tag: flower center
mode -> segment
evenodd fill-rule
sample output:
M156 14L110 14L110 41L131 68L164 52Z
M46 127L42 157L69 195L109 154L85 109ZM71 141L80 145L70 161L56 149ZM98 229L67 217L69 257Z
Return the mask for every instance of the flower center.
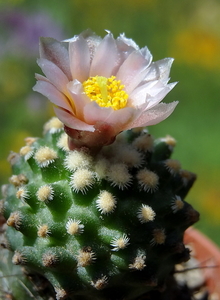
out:
M111 107L115 110L117 110L121 109L125 107L127 103L128 95L123 89L124 89L124 85L122 85L120 80L116 80L116 76L110 76L112 77L108 78L101 76L94 76L96 77L91 77L87 80L83 82L83 84L84 90L86 94L92 101L96 101L97 104L102 107Z

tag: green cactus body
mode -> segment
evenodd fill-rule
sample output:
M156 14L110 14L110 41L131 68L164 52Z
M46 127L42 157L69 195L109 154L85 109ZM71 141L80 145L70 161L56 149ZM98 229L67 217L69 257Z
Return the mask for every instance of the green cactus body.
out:
M69 151L67 145L67 136L64 132L61 123L54 117L45 125L43 138L26 138L26 144L18 154L12 153L9 158L13 173L7 186L4 190L3 211L8 225L5 233L8 247L13 253L13 262L45 277L53 286L57 300L66 299L135 299L153 289L162 289L166 282L166 277L173 271L175 264L189 260L189 251L183 244L184 230L197 221L200 215L184 199L195 179L195 174L182 170L179 162L170 158L176 141L169 137L154 140L146 129L138 129L125 132L119 135L113 144L102 148L98 154L91 156L85 149Z

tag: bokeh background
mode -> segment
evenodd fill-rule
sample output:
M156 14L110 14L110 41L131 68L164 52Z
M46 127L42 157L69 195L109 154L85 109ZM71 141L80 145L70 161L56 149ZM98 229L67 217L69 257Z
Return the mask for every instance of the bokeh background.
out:
M201 213L201 220L196 226L220 245L220 91L220 0L212 0L96 0L0 0L0 183L6 183L10 174L10 170L7 157L10 150L17 151L24 145L24 137L29 136L40 136L42 132L42 125L53 113L50 103L42 96L32 91L35 81L34 74L40 71L36 63L38 55L38 40L40 36L49 36L60 40L68 38L86 29L90 28L103 37L106 29L111 31L116 38L122 31L129 37L133 39L142 47L147 45L153 54L156 61L165 57L174 57L175 61L171 73L171 81L179 81L178 85L174 89L166 98L166 103L175 100L181 101L172 116L163 122L150 128L150 132L157 137L169 134L176 138L177 144L173 158L177 158L182 162L182 167L198 174L198 179L188 196L188 201L194 205Z

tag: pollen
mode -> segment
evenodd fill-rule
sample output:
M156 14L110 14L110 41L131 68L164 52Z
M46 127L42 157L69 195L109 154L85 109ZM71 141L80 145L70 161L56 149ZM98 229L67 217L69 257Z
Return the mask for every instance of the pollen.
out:
M138 219L139 219L141 223L146 223L150 221L153 221L155 218L156 214L152 208L150 206L142 204L142 206L138 211L138 215L137 213Z
M96 258L95 259L95 254L92 250L91 247L84 247L84 248L80 250L78 255L77 258L78 266L83 267L85 267L93 263Z
M146 266L145 262L146 258L146 256L142 254L140 255L139 255L135 258L133 263L131 264L129 264L129 268L132 269L139 270L139 271L143 270Z
M181 169L181 165L179 161L177 160L171 159L167 159L167 161L166 159L164 163L165 165L165 166L169 172L173 175L177 174L180 170Z
M153 239L151 241L151 245L153 246L157 244L161 244L160 245L165 243L166 237L165 230L163 229L157 228L153 230Z
M62 129L63 129L63 123L56 117L51 118L46 124L45 122L44 129L44 133L49 132L52 134L58 132Z
M20 149L20 155L24 157L25 160L27 160L32 157L32 156L34 152L33 148L28 145L23 147Z
M184 205L184 203L181 198L181 197L176 195L174 199L172 200L171 204L171 208L173 211L173 213L175 213L182 209L183 209Z
M28 190L24 187L20 187L16 193L16 197L21 200L24 201L29 198L29 194Z
M94 76L96 77L91 77L83 83L84 90L86 95L90 98L91 101L95 101L100 107L110 107L114 109L114 110L118 110L123 108L126 107L127 103L128 95L125 91L124 88L125 86L121 84L121 80L117 80L115 76L110 76L112 77L108 78L101 76Z
M89 189L87 188L91 188L94 183L94 173L87 169L78 169L71 177L71 181L70 183L73 190L73 191L78 192L80 191L81 192L84 194Z
M112 239L114 240L112 240L110 245L113 247L112 251L118 251L125 248L129 245L129 239L127 235L125 234L123 234L122 237L118 238L116 237Z
M96 205L98 209L101 213L102 214L108 214L113 212L116 206L116 200L114 196L109 192L105 190L104 190L102 191L101 191L97 200L96 201Z
M36 194L38 200L46 203L49 201L53 200L54 195L54 191L52 187L49 185L43 185L45 186L41 186L38 190Z
M102 276L102 277L96 280L97 281L92 281L91 284L95 289L100 290L104 288L105 288L105 287L108 283L108 277L106 276Z
M112 186L116 186L120 189L122 190L130 185L131 181L131 176L128 171L128 169L126 165L122 163L115 163L117 164L112 164L109 169L108 175L108 179L111 183Z
M37 233L38 237L46 238L49 237L50 233L51 235L51 230L50 232L48 225L44 224L45 225L38 226L38 230Z
M138 182L140 186L144 191L151 192L151 193L157 190L159 181L159 179L158 175L153 172L148 170L145 168L146 169L141 169L137 174L137 176Z
M57 157L58 157L56 152L52 149L46 146L43 146L39 148L35 154L34 158L39 166L40 167L46 167L50 164L54 162Z
M79 168L83 168L88 167L91 165L92 161L92 157L87 154L86 152L80 151L75 150L70 152L65 159L64 164L65 168L71 171L74 171Z
M68 137L66 133L63 133L58 140L57 145L58 148L63 150L65 151L69 151L68 142Z
M84 230L84 226L85 225L81 224L81 221L73 219L69 219L67 223L66 224L66 229L68 234L73 235L81 234Z

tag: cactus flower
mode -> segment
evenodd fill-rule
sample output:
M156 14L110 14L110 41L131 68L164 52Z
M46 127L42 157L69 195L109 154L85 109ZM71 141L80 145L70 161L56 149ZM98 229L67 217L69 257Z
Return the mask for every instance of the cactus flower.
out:
M113 142L117 134L122 131L138 127L153 125L158 123L166 118L172 113L178 102L166 103L160 102L177 83L168 83L170 70L173 60L172 58L166 58L152 63L152 56L147 47L141 48L131 39L126 38L122 33L116 40L109 31L103 39L88 30L70 39L60 42L52 38L41 38L40 45L40 57L38 64L46 76L36 74L37 82L33 89L46 96L54 105L54 109L57 116L64 124L64 128L69 137L69 148L72 150L76 148L86 147L92 149L98 149Z

